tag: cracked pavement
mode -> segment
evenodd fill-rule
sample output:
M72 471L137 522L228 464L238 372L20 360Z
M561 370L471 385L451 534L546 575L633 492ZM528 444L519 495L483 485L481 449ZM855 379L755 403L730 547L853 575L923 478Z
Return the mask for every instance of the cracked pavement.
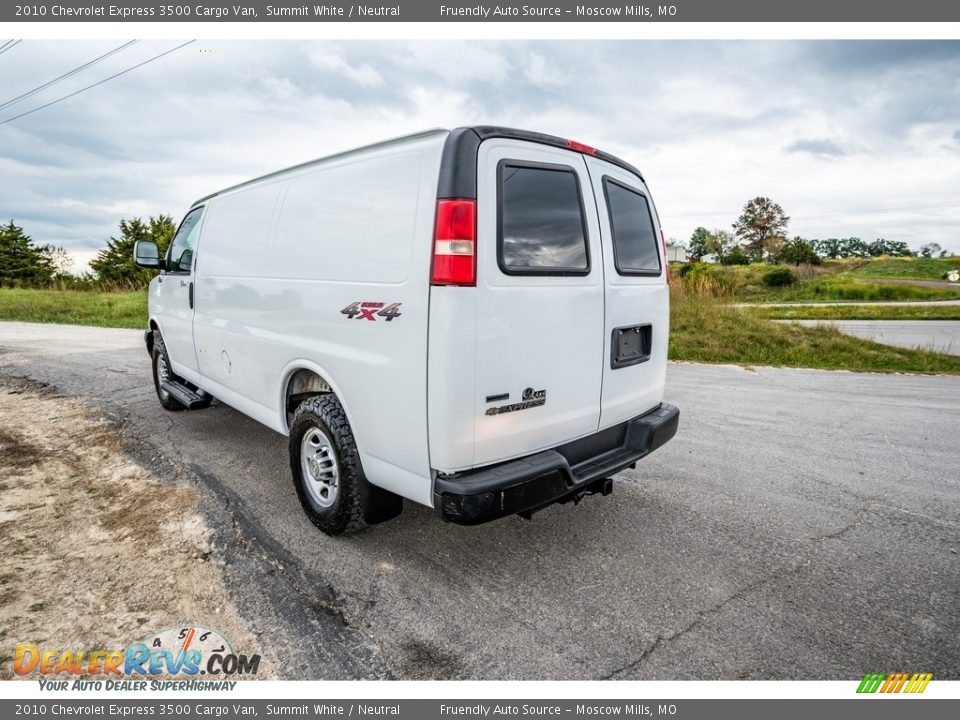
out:
M194 413L165 413L156 402L141 332L0 322L0 372L45 382L84 398L123 429L127 452L155 471L201 487L229 591L260 642L283 662L276 675L294 679L398 678L515 679L859 679L866 671L929 671L939 678L960 678L960 378L670 364L666 400L681 406L681 428L673 441L617 478L612 496L548 509L528 521L513 517L473 529L444 525L428 509L407 503L401 518L349 538L329 539L313 527L300 510L289 474L285 439L222 404Z

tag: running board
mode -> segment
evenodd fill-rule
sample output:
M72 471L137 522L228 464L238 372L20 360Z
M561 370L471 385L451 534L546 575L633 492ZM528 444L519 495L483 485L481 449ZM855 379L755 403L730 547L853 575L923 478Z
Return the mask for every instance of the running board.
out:
M174 381L166 381L160 384L161 389L165 391L182 405L189 410L195 410L205 404L205 399L189 388L181 384Z

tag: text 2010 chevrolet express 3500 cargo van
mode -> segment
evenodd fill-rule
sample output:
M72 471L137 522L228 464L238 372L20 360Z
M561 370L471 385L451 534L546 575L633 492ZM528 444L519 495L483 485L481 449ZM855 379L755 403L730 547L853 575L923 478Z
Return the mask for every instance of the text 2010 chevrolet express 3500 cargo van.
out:
M470 525L610 490L611 476L667 442L676 432L679 410L662 402L667 352L669 309L667 265L656 211L641 174L629 164L579 143L541 134L491 126L425 132L310 162L232 187L197 201L182 221L164 259L153 243L138 243L136 264L163 271L150 283L148 344L159 401L168 410L205 408L212 396L289 437L291 469L303 508L316 525L332 535L397 516L404 498L432 507L443 520Z

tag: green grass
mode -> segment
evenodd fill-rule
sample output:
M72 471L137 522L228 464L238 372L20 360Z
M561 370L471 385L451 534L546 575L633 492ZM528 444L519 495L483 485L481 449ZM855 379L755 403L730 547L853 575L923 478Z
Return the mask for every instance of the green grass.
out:
M755 308L739 310L724 303L732 299L730 292L710 279L677 279L672 285L671 335L669 349L670 359L689 361L889 372L960 373L960 357L887 346L844 335L831 328L811 328L771 322L767 317L785 317L774 312L823 311L833 310L825 308ZM0 320L61 323L133 328L146 327L146 292L100 292L14 289L0 289ZM897 311L912 312L911 319L928 308L892 308ZM935 308L939 312L960 310L955 308Z
M960 357L884 345L842 334L834 328L805 327L788 323L776 323L757 315L752 311L742 311L719 302L717 295L723 296L723 291L707 283L693 283L674 281L671 294L671 330L668 356L674 360L700 362L813 368L858 371L937 373L960 374Z
M767 292L749 299L784 302L798 301L849 301L853 302L876 301L920 301L960 299L960 289L918 287L920 286L870 282L845 273L828 277L818 278L781 289L769 289Z
M716 284L732 301L764 302L857 301L861 302L882 301L921 301L951 299L960 299L960 286L953 288L932 288L913 285L871 281L882 275L863 276L866 268L878 265L886 267L900 260L887 258L873 261L847 261L827 262L820 266L789 267L799 281L790 286L768 288L762 281L762 276L777 265L758 263L747 266L729 266L707 265L694 266L687 277L693 279L704 276ZM941 264L951 258L930 261ZM922 259L905 261L922 264Z
M147 295L145 291L129 292L108 292L43 289L18 289L0 288L0 320L46 323L57 323L128 328L145 328L147 321Z
M885 257L866 262L851 272L853 276L868 278L890 278L932 280L943 280L946 273L950 270L960 270L960 257L944 258L901 258Z
M960 321L960 306L915 305L905 306L831 306L761 307L741 308L755 317L774 319L787 319L806 320L810 319L843 320L955 320Z

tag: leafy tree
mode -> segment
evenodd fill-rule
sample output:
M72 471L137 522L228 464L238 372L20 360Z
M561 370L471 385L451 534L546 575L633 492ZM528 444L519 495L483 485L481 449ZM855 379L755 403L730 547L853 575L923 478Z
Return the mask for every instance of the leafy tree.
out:
M836 259L840 257L842 246L842 241L836 237L823 240L816 240L812 241L817 252L820 256L831 259Z
M47 258L55 278L61 278L71 275L71 271L73 266L73 260L70 255L63 247L48 244L39 248L39 251Z
M726 265L748 265L751 261L750 257L740 245L734 245L720 260L721 264Z
M905 242L899 241L892 241L881 238L877 238L876 240L868 244L868 251L871 257L888 256L894 256L907 257L913 254Z
M735 243L735 239L732 234L720 229L712 231L707 241L706 246L709 253L715 254L722 264L724 257L727 252Z
M784 242L777 255L777 262L799 265L804 264L818 265L823 262L817 253L813 242L806 240L799 236L796 236L791 240Z
M870 252L869 245L864 241L858 237L851 237L844 240L842 248L843 257L860 257L865 258L870 257Z
M943 252L941 247L937 242L932 242L921 246L919 253L921 257L928 258L934 257L939 255Z
M688 248L689 255L693 258L699 259L710 252L708 245L711 235L709 231L703 227L698 227L693 231Z
M776 244L776 238L784 238L789 218L784 212L782 207L766 197L757 197L746 203L740 216L733 226L736 235L744 243L746 251L756 260L762 260L771 253L771 246Z
M51 256L52 246L38 247L26 233L11 220L7 225L0 227L0 285L33 285L50 283L55 271Z
M160 214L157 218L151 217L146 223L140 218L120 221L120 238L111 237L106 248L100 251L90 265L100 282L141 287L147 285L153 275L152 271L136 267L133 260L133 248L136 241L152 241L157 243L161 256L164 255L176 229L172 217Z

